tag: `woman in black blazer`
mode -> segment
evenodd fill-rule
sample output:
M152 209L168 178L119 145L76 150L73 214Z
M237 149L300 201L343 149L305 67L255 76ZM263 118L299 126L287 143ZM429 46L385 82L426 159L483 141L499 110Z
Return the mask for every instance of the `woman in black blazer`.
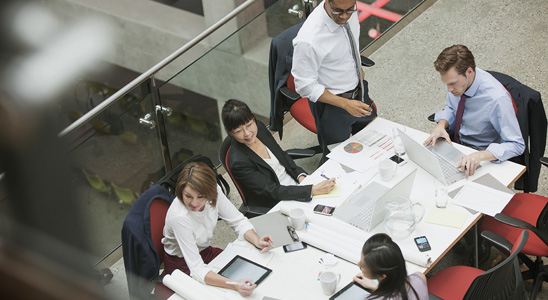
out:
M226 132L232 137L230 150L227 161L233 177L236 179L246 198L247 205L272 207L282 200L294 200L306 202L310 201L313 195L325 194L330 192L336 183L334 177L314 185L298 185L307 175L303 169L297 166L288 154L281 149L263 123L257 121L247 105L240 101L231 99L226 102L222 110L222 119ZM264 159L274 161L272 166L278 166L277 171ZM275 163L276 158L279 164Z

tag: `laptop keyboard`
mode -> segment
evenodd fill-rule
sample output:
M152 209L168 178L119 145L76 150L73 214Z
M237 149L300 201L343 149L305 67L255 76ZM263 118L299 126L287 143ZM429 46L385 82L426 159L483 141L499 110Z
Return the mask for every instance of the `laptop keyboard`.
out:
M362 211L352 218L350 219L348 223L359 228L364 230L368 230L369 224L370 224L374 209L374 202L373 198L368 198L370 199L369 203L367 203Z
M440 164L443 173L446 179L452 178L451 179L455 178L457 180L465 177L465 173L456 168L451 164L444 159L437 155L436 155Z

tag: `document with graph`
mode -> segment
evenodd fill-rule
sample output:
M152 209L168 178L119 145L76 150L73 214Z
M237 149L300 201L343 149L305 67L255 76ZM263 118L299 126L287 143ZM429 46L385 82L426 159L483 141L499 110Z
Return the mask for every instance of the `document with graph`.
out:
M336 161L348 167L360 172L365 172L371 168L376 168L378 162L386 158L389 158L393 153L393 140L391 136L374 130L369 130L356 135L335 147L327 156L327 157Z

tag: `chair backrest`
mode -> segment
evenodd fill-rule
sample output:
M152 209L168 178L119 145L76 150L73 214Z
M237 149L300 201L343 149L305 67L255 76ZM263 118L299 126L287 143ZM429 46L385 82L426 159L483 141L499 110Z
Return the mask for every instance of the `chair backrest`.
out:
M163 233L163 229L165 225L165 220L167 212L169 208L170 204L162 199L156 199L152 201L149 209L150 213L150 226L151 238L154 244L158 257L160 264L162 264L164 260L164 247L161 241L164 236Z
M247 205L247 202L244 194L242 190L237 181L232 174L230 167L228 164L228 156L230 152L232 138L228 135L223 141L219 150L219 159L232 180L242 199L243 203L243 205Z
M464 299L506 299L510 300L517 299L524 299L525 291L522 277L517 256L525 245L530 234L524 230L513 244L511 254L502 262L491 269L476 277L465 294Z

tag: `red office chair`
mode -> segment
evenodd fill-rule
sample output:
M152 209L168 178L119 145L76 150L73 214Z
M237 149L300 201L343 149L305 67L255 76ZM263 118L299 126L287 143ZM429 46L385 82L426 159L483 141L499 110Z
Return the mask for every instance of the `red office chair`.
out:
M170 204L161 199L154 199L150 206L150 229L151 237L159 259L160 265L162 265L164 261L164 247L161 241L164 236L163 233L163 229L165 225L165 220L167 212L169 208ZM156 299L163 300L168 298L175 293L161 282L157 282L155 286L154 294ZM163 271L162 276L165 275Z
M228 156L230 152L231 144L231 137L227 136L224 140L219 150L219 159L232 180L241 197L243 203L239 209L242 214L249 218L265 214L271 209L267 207L253 206L248 205L246 199L245 195L242 189L237 181L233 176L229 165L228 164Z
M510 300L519 299L525 299L526 296L520 272L517 255L526 244L529 234L527 231L522 231L520 235L515 239L513 245L507 240L489 231L484 231L481 235L492 243L496 247L508 256L504 261L486 272L482 270L466 266L455 266L447 268L437 273L429 279L427 283L429 293L446 300L459 299L506 299Z
M482 221L480 226L481 230L489 230L507 239L512 239L519 235L522 229L526 229L531 235L529 239L519 255L520 260L529 268L522 273L523 280L533 279L533 287L530 293L530 299L535 299L537 293L541 288L543 282L548 282L548 271L542 260L542 257L548 257L548 198L533 194L521 193L515 195L501 213L495 215L495 218L485 216ZM527 255L536 256L536 261L531 260Z

